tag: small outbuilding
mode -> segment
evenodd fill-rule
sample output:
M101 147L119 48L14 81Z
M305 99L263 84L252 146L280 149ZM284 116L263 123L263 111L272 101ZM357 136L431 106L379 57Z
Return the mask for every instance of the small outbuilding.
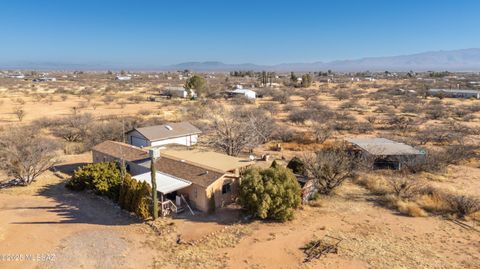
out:
M181 98L195 98L197 97L196 92L192 89L188 90L183 87L166 87L166 88L162 90L161 94L164 96L170 97Z
M256 92L252 90L248 89L238 88L237 89L230 91L229 94L231 96L243 96L247 98L248 99L256 99Z
M424 162L426 153L425 151L416 149L406 144L383 138L351 138L346 140L351 146L351 150L355 153L362 154L366 157L372 157L373 164L373 168L378 169L391 169L400 170L404 165L420 163L419 162Z
M480 99L480 91L478 90L464 89L429 89L428 92L429 95L439 97L461 98L473 98Z

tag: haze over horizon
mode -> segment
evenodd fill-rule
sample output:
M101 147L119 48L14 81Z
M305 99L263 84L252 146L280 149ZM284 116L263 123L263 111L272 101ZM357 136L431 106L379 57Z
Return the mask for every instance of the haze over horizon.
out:
M307 63L414 54L429 51L445 51L479 47L480 37L477 33L480 25L476 12L480 7L480 3L476 1L425 1L405 1L394 3L383 1L342 1L338 2L298 1L294 3L285 1L244 1L237 3L222 1L183 1L181 5L173 2L160 3L156 1L93 1L69 2L51 1L28 1L4 3L0 12L0 34L2 38L0 45L0 64L25 63L53 63L127 65L135 67L150 66L162 66L188 62L216 61L235 64L250 63L261 65L272 65L284 63Z

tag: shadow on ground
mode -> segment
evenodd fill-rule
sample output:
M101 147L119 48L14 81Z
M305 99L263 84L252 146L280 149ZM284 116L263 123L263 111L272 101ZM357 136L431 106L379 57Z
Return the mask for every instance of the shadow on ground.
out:
M78 163L73 163L69 164L57 165L54 166L50 169L54 172L61 172L68 175L72 176L75 169L76 169L79 167L89 164L90 163L85 162L82 162Z
M218 208L215 212L211 214L195 211L195 215L192 215L188 210L181 213L173 216L173 219L180 219L187 220L192 222L209 223L215 223L223 225L230 225L238 223L246 222L248 220L244 217L245 213L242 209L232 204L231 206L223 208Z
M105 225L127 225L140 222L137 218L131 215L127 212L120 209L120 207L107 198L99 196L86 192L79 192L71 191L65 188L65 182L61 182L47 185L41 189L37 195L45 197L54 201L55 206L34 206L26 207L6 208L6 210L13 209L33 209L42 210L56 215L53 220L25 222L14 222L11 224L60 224L79 223ZM45 214L46 220L51 214Z

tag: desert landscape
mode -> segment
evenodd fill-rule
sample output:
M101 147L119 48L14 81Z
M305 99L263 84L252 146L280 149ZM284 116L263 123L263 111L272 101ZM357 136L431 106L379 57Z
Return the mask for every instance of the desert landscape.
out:
M191 1L92 1L23 1L2 2L0 17L0 269L163 269L174 268L291 269L295 268L346 269L480 269L480 42L478 13L480 1L455 0L435 1L306 1Z
M16 128L28 128L57 143L55 165L27 186L5 187L0 190L0 223L1 253L49 254L45 261L0 261L9 268L179 268L218 268L442 268L474 268L479 266L478 193L480 189L480 163L478 158L480 106L479 100L428 96L428 88L445 88L477 79L473 74L448 73L434 79L435 73L355 74L300 74L309 84L292 79L293 74L269 74L269 86L262 84L262 73L255 74L251 77L224 73L197 74L181 72L163 73L134 73L128 82L115 80L115 76L107 73L49 73L58 79L52 82L33 82L29 79L1 78L0 115L2 135L13 135ZM276 127L268 130L268 138L249 149L254 156L270 156L267 161L257 160L256 165L268 168L273 160L284 166L295 156L302 158L306 152L314 152L349 137L385 137L427 150L432 156L438 153L433 164L415 171L375 170L363 169L328 195L318 195L295 210L293 220L285 222L268 221L251 218L236 204L219 209L214 214L180 215L143 222L108 199L94 194L71 191L64 187L73 170L83 164L92 162L90 148L106 139L122 141L124 132L132 127L183 121L189 121L203 130L197 148L210 148L222 152L211 140L217 138L214 123L219 110L222 116L235 117L234 112L245 109L266 118L263 124L271 124ZM164 89L171 86L182 86L192 76L202 76L206 86L202 97L192 100L163 96ZM340 242L337 251L307 262L302 247L314 238ZM225 89L237 88L236 84L256 90L257 99L228 96ZM249 157L246 146L238 156ZM8 185L9 175L3 173L3 184ZM399 190L396 181L409 186ZM445 197L463 197L467 202ZM460 206L468 207L461 212Z

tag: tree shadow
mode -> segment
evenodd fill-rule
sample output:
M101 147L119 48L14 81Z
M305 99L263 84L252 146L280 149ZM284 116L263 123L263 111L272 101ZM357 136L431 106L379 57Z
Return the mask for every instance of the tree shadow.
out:
M50 169L54 172L61 172L68 175L72 176L74 171L79 167L89 164L90 163L84 162L79 162L81 163L76 163L57 165L54 166Z
M51 221L13 222L11 224L77 224L81 223L86 224L111 225L127 225L141 222L138 218L123 210L117 204L105 197L98 196L89 192L77 192L69 190L65 187L65 182L47 185L38 192L37 196L42 196L54 200L57 205L53 206L33 206L27 207L5 208L8 209L27 209L40 210L53 213L57 216Z

